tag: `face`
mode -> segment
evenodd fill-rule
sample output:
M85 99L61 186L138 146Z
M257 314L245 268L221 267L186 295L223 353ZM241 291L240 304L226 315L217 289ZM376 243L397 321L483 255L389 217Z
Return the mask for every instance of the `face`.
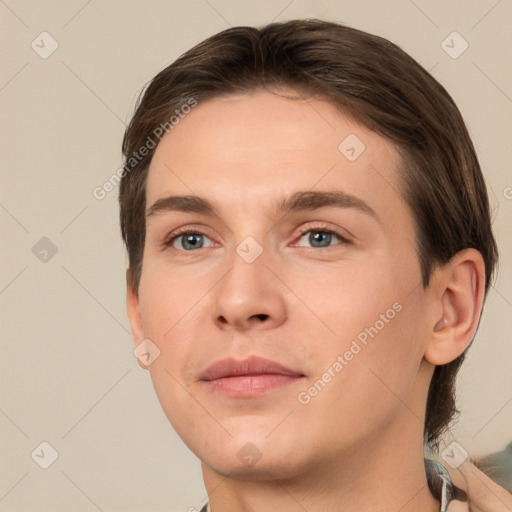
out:
M161 353L148 367L159 401L175 430L208 468L220 474L262 476L276 473L291 476L350 457L356 446L369 451L407 429L421 433L428 380L421 380L426 328L421 313L426 301L414 239L413 215L399 192L398 155L392 144L323 101L295 99L260 91L201 102L166 135L156 149L148 173L146 236L139 295L129 313L136 344L148 338ZM198 196L203 202L183 201L169 196ZM216 362L218 372L209 369Z

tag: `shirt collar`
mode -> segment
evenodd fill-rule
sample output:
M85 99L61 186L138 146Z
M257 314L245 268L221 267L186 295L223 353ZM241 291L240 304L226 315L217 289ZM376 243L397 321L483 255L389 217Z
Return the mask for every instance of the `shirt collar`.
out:
M425 459L424 462L428 485L433 496L441 502L440 512L446 512L449 503L454 499L458 499L464 501L468 500L465 492L457 487L452 483L448 472L444 466L435 460Z

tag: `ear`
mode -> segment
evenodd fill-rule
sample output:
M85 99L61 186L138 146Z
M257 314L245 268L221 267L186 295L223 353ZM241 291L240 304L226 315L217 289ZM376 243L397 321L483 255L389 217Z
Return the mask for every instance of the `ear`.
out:
M126 272L126 282L127 286L126 303L128 317L131 328L134 343L136 348L144 339L144 334L141 314L140 314L138 294L135 289L133 276L129 268ZM136 358L140 367L147 370L147 366L141 363L140 359Z
M443 365L452 361L465 351L470 344L477 329L483 304L485 285L485 265L481 253L475 249L469 248L459 252L445 265L434 272L432 276L431 286L432 294L432 305L428 328L428 338L424 358L433 365Z

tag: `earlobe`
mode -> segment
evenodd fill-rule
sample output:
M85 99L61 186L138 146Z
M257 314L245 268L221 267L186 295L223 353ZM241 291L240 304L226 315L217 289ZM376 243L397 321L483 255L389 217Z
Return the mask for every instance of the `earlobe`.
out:
M126 286L127 284L126 301L127 313L132 333L133 340L136 348L144 339L144 333L141 314L140 315L139 300L138 295L136 291L131 270L127 268L126 275ZM140 367L147 370L147 367L142 364L138 358L137 359Z
M484 298L485 280L485 267L482 255L476 249L466 249L456 254L451 260L433 275L432 289L436 292L432 298L433 306L438 311L441 304L441 312L432 322L424 356L427 361L437 366L446 364L454 360L465 351L470 344L477 329Z

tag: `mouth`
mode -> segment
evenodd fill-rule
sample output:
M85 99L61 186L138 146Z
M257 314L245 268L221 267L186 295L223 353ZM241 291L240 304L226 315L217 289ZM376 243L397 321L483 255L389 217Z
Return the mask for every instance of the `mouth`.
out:
M221 359L210 366L201 374L200 379L210 391L240 398L258 396L268 392L299 381L306 377L303 373L286 367L275 361L254 356L242 360L237 360L233 358Z

